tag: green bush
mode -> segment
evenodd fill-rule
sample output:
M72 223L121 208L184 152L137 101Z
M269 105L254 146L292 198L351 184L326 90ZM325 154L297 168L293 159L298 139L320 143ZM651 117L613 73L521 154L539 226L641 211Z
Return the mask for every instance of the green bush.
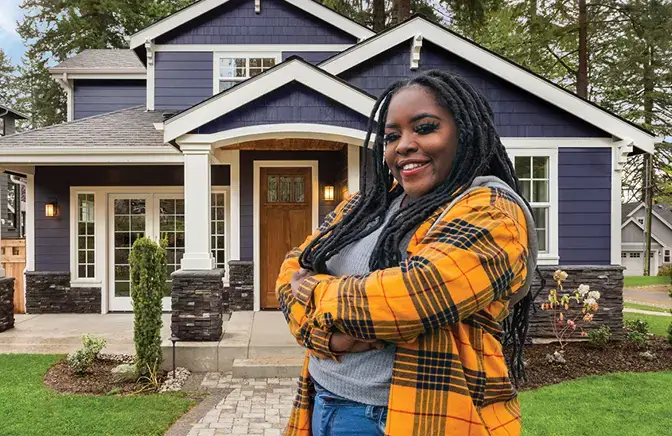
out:
M668 327L667 329L668 337L667 335L668 342L671 346L672 344L672 322L671 322Z
M671 264L667 264L659 267L657 276L672 276L672 266Z
M649 325L647 321L642 319L635 319L633 320L626 320L624 325L626 329L630 332L635 332L643 334L649 334Z
M82 342L82 347L68 354L67 359L69 367L75 371L78 375L83 375L85 372L91 365L99 353L106 346L106 340L89 334L86 334L81 336Z
M156 371L162 360L160 331L162 326L161 314L163 293L166 278L166 253L163 247L150 239L146 238L140 238L134 242L129 258L129 262L131 269L131 296L134 313L134 339L136 354L136 366L140 375L146 375Z
M609 325L602 325L599 329L595 329L588 332L589 343L596 347L602 348L610 342L612 335Z

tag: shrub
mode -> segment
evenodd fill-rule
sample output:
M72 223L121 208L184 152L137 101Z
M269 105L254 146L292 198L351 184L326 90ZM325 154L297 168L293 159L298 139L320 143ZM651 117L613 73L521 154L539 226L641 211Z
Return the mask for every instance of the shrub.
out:
M672 266L671 264L667 264L660 267L659 268L657 276L672 276Z
M589 343L594 346L601 348L608 344L610 342L612 335L609 325L602 325L599 329L595 329L588 332Z
M163 247L150 239L146 238L140 238L134 242L129 258L129 262L131 269L131 296L134 313L134 339L136 354L136 366L141 375L146 375L151 372L156 371L162 359L160 331L162 326L161 314L163 293L166 278L166 254Z
M68 354L67 359L68 364L77 374L82 375L91 365L99 353L106 346L106 340L103 338L99 338L89 334L86 334L81 336L82 342L82 347Z
M636 345L641 348L648 346L649 334L649 325L647 321L640 319L635 319L633 320L627 320L624 325L627 332L626 337L628 341L632 342Z
M671 346L672 344L672 321L668 326L667 330L668 336L667 335L668 342Z

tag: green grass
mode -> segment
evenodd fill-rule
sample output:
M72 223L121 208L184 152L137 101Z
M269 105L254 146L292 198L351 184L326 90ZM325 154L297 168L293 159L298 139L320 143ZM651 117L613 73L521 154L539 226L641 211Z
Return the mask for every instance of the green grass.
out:
M669 434L672 427L672 399L669 388L672 384L672 371L659 373L631 373L592 377L545 387L520 394L523 420L522 436L613 436L617 435L644 436Z
M624 276L624 287L637 287L653 285L662 285L671 284L671 280L670 276Z
M624 308L629 308L634 309L651 311L656 312L669 313L669 309L664 308L660 307L634 303L624 302Z
M0 355L0 432L3 436L58 435L160 435L193 405L192 401L174 394L164 394L115 397L111 396L102 397L59 394L44 387L41 379L49 368L63 357L61 356L47 355Z
M652 315L647 315L635 313L625 312L623 314L624 320L633 320L637 319L646 320L649 325L649 332L659 336L667 336L667 328L672 321L672 317Z

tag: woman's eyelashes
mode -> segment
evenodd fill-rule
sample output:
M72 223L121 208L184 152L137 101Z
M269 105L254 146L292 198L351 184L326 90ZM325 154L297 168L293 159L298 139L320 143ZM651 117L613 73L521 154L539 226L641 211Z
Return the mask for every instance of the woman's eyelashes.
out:
M421 135L426 135L435 132L439 128L439 124L434 122L427 122L416 125L413 129L414 133ZM397 132L393 132L385 135L384 140L385 144L388 145L398 140L402 136Z

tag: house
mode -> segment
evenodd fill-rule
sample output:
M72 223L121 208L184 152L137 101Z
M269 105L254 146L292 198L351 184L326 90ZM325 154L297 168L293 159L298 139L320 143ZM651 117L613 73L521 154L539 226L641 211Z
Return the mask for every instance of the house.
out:
M257 310L277 308L273 284L284 254L303 239L346 194L358 191L366 123L377 96L393 81L435 67L459 74L483 91L491 103L499 132L535 211L540 245L540 263L550 275L560 265L582 281L596 269L613 275L614 301L619 301L622 282L620 264L621 168L628 154L653 152L652 134L418 15L378 34L311 0L202 0L132 35L128 50L87 50L54 67L50 73L68 92L68 123L0 138L0 165L27 175L28 185L26 298L29 313L130 311L128 254L133 240L142 235L167 238L170 276L166 277L164 308L172 311L173 333L184 339L213 340L221 333L221 308Z
M628 203L622 205L622 221L621 228L622 236L621 251L622 265L626 268L623 274L631 276L642 276L644 271L645 231L646 210L644 202L638 203ZM652 213L651 234L650 275L657 275L660 266L672 264L672 211L669 205L659 203L654 205Z
M25 234L25 212L26 208L25 197L25 178L18 174L13 174L4 172L0 172L0 197L4 200L0 202L0 218L1 234L4 239L16 239L23 238ZM0 137L12 134L16 132L16 120L27 119L27 116L0 104Z

